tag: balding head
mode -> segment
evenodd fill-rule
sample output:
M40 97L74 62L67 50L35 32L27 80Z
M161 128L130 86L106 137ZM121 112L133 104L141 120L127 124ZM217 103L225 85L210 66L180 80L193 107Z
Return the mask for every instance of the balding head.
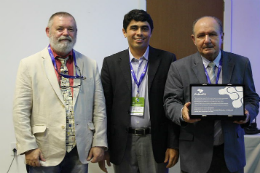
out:
M216 58L220 51L223 39L223 35L222 25L220 21L216 18L211 16L205 16L196 20L193 25L193 33L191 36L194 43L201 55L211 61L212 61Z

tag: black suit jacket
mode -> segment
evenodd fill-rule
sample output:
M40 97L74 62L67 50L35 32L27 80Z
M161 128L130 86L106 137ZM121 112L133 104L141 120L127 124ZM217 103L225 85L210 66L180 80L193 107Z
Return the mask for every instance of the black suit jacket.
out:
M123 158L126 147L128 134L128 130L131 124L130 117L130 109L132 97L132 91L129 53L128 49L105 58L103 62L103 66L101 72L101 78L104 90L106 100L108 124L108 142L111 162L115 164L120 164ZM163 106L163 97L165 84L168 72L171 63L177 59L174 54L161 50L150 47L149 51L148 87L150 112L151 130L153 151L155 159L158 163L162 163L164 161L165 153L167 148L178 148L178 129L175 129L176 125L166 118Z

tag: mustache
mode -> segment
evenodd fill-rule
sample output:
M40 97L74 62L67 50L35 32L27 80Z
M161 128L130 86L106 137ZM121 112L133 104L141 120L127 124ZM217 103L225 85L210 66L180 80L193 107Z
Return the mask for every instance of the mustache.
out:
M213 45L207 45L202 48L213 48L215 46Z
M72 40L73 39L69 36L60 36L62 37L58 38L58 41L67 40L71 42Z

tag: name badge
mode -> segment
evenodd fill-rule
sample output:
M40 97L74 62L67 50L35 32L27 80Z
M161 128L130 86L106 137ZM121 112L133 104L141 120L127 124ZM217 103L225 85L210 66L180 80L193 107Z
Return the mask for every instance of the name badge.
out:
M132 101L131 108L130 107L131 112L130 115L139 116L143 116L144 114L144 102L145 104L144 99L145 101L144 97L132 97Z

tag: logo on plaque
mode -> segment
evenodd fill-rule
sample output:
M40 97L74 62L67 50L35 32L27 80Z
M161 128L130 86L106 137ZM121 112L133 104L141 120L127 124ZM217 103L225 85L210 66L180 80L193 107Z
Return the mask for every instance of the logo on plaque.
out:
M233 101L232 104L234 108L241 108L239 107L243 106L243 88L241 87L226 87L224 88L219 90L219 94L222 95L229 95L230 99L234 100Z

